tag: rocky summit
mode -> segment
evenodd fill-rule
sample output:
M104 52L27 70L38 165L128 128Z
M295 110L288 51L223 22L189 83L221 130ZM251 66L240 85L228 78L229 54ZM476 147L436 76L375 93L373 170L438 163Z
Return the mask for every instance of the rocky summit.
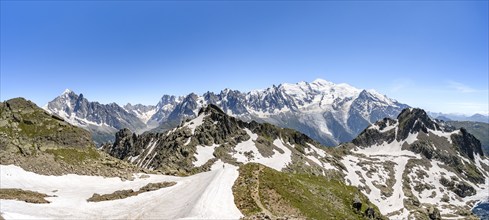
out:
M362 90L346 84L335 84L321 79L310 82L301 82L294 84L286 83L260 90L255 90L248 92L226 89L218 93L208 92L201 95L193 93L182 97L163 95L156 106L128 105L121 107L114 103L110 104L101 104L97 102L90 102L81 95L76 94L68 90L45 106L46 110L63 118L73 124L87 129L92 132L94 138L98 144L108 141L114 141L113 136L119 129L128 128L137 134L150 130L154 132L161 132L170 130L177 126L184 120L197 117L199 109L210 104L214 104L220 108L227 114L246 121L266 122L281 127L290 128L301 132L305 134L324 145L331 146L350 141L370 124L385 117L396 117L407 105L400 103L373 90Z

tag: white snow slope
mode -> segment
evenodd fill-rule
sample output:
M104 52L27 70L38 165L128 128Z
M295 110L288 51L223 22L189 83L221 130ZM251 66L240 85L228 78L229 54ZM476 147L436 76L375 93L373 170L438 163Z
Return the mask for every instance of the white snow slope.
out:
M106 178L98 176L83 176L70 174L62 176L45 176L26 171L14 165L0 165L1 188L18 188L48 194L56 197L46 197L50 204L35 204L12 200L0 200L0 213L6 219L150 219L238 219L243 216L234 203L234 198L232 192L232 186L239 174L235 166L227 164L225 168L220 166L214 166L212 171L202 173L187 177L179 177L160 175L152 175L148 178L140 178L141 175L136 175L134 181L122 181L118 178ZM117 190L128 189L137 190L151 182L161 182L164 181L173 181L178 183L174 186L140 194L135 196L117 200L98 202L86 202L94 193L103 194L111 193Z

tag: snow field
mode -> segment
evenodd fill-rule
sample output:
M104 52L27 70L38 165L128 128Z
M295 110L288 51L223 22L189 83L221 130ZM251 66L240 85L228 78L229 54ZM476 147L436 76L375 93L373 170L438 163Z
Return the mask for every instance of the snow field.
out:
M203 119L209 115L202 114L188 122L187 122L181 127L188 127L191 131L192 134L194 134L196 128L201 125L203 124Z
M315 163L320 166L326 169L333 169L337 170L337 168L326 162L321 161L317 158L323 158L328 156L329 157L324 150L322 150L309 143L306 144L310 147L308 149L307 147L305 148L306 158L307 158Z
M45 176L26 171L14 165L0 165L1 188L17 188L34 191L56 196L46 198L52 203L46 204L34 204L12 200L0 200L0 211L5 219L26 218L48 218L65 219L69 218L88 219L171 219L188 218L211 219L237 219L243 216L235 205L231 187L239 174L236 167L226 164L225 168L215 166L212 171L202 173L187 177L179 177L160 175L149 175L149 178L141 178L137 175L135 181L122 181L118 178L106 178L98 176L83 176L70 174L62 176ZM137 190L151 182L162 182L165 181L174 181L178 183L174 186L140 194L135 196L117 200L98 202L86 202L94 193L103 194L112 193L117 190L128 189Z
M214 156L213 154L215 149L221 145L213 144L215 145L209 146L204 146L200 145L196 146L196 154L194 155L197 159L197 160L193 162L193 165L197 167L204 165L206 162L215 157Z

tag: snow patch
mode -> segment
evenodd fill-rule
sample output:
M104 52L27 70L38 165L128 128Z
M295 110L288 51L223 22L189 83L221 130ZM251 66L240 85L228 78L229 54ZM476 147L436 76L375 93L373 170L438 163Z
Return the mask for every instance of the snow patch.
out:
M433 130L429 129L428 132L428 134L432 133L437 136L441 137L445 137L448 141L450 144L454 144L452 142L451 135L454 134L459 134L460 132L460 130L456 130L452 132L445 132L438 130Z
M157 111L157 110L158 109L154 108L150 110L145 112L141 112L136 110L132 110L132 111L140 120L146 124L152 117Z
M203 124L203 119L208 116L210 115L208 114L209 115L201 114L199 116L194 119L193 119L188 122L187 122L182 126L184 127L188 127L191 131L192 134L194 134L196 128L201 125Z
M193 162L193 165L197 167L204 165L206 162L215 157L214 156L213 154L215 149L221 145L215 144L211 146L204 146L200 145L196 146L196 153L194 156L196 157L196 161Z
M190 136L184 144L184 146L186 146L190 143L192 138Z
M256 146L254 141L259 137L248 129L244 129L251 138L248 140L240 143L236 145L235 149L237 152L233 156L239 162L246 163L250 162L254 162L259 163L272 168L276 170L281 171L288 164L292 161L291 157L292 153L290 149L284 145L282 141L278 139L274 140L273 144L284 151L284 153L281 153L275 149L273 150L274 154L270 157L265 157L261 155ZM245 153L250 155L250 157L246 157Z

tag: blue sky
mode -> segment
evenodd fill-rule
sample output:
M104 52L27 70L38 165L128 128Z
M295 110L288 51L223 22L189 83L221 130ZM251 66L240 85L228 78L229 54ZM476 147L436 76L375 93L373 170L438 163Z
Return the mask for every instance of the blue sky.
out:
M1 1L1 94L1 100L22 96L42 105L69 88L89 99L103 102L156 104L163 94L185 95L191 92L202 93L209 90L216 92L226 88L248 91L286 82L311 81L319 77L337 83L347 83L359 88L374 89L404 103L436 112L487 113L489 108L489 69L488 1L412 1L390 2L386 1L274 2L218 2L98 1Z

